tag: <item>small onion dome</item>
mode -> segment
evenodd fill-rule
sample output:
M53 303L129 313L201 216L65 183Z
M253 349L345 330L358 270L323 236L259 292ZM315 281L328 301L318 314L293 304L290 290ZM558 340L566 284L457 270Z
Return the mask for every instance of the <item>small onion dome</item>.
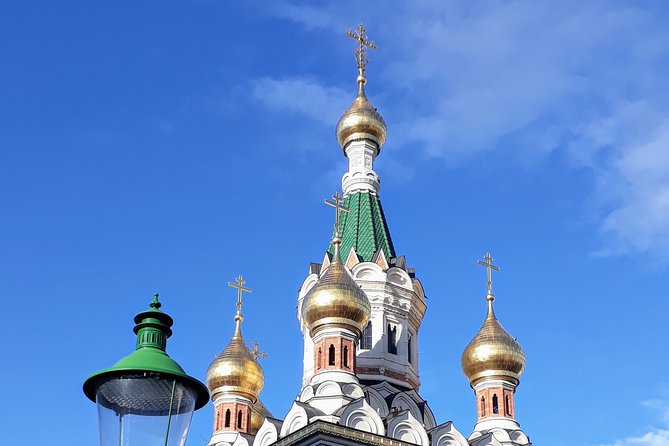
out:
M488 377L507 378L517 385L520 377L524 370L526 362L525 354L518 342L505 330L495 316L492 304L494 297L491 293L486 296L488 303L488 312L481 328L465 349L462 355L461 362L463 371L473 386L481 380Z
M252 405L251 412L251 423L250 434L255 435L258 431L267 417L272 417L272 415L269 411L263 404L260 400L256 400L258 401Z
M207 370L206 381L213 400L220 394L225 393L237 394L248 398L253 402L257 401L258 396L264 385L264 373L260 365L246 345L241 333L240 325L242 317L237 314L235 332L229 343L221 353L216 357Z
M376 143L379 151L386 139L387 128L383 118L373 106L365 94L364 87L366 80L363 76L358 76L359 89L358 94L350 108L343 114L338 123L336 129L336 134L339 145L344 149L350 141L362 139L370 139Z
M333 241L334 251L333 260L324 273L306 295L302 304L302 313L303 319L312 337L320 330L327 327L342 327L350 330L359 336L369 320L371 309L370 303L365 293L355 282L346 270L341 261L340 252L341 239L336 235Z

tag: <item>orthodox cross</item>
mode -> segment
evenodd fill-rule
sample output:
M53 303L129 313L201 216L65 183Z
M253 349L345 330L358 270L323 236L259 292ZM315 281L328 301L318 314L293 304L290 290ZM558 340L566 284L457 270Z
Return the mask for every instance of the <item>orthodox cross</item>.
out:
M228 282L228 285L238 290L237 303L237 314L241 316L242 300L242 295L244 291L250 293L253 291L249 288L243 286L247 282L243 278L241 274L235 279L236 283Z
M477 260L478 264L487 268L487 291L489 295L492 295L492 271L500 271L499 267L493 264L493 260L489 252L487 252L484 257L485 261Z
M355 31L350 29L347 31L347 35L357 41L360 47L355 49L355 54L360 76L364 76L365 69L369 61L369 58L367 54L366 47L372 50L376 49L374 42L368 39L365 28L361 23Z
M336 214L335 231L338 236L340 233L340 222L341 216L340 212L349 213L349 208L343 206L343 197L339 195L339 192L337 192L332 196L333 202L326 200L325 198L324 203L335 208Z
M251 351L252 356L257 360L259 358L265 359L267 356L266 352L262 351L259 350L259 345L258 341L254 340L253 343L253 347Z

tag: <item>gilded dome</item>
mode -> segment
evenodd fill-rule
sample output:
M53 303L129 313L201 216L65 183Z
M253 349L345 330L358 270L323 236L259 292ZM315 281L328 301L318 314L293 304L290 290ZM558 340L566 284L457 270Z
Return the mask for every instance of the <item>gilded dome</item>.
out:
M516 384L524 370L526 362L525 354L518 342L505 330L495 316L492 304L494 298L491 293L486 298L488 302L488 312L481 328L463 352L461 360L463 371L472 386L486 377L509 378Z
M251 416L251 421L250 434L255 435L262 425L266 418L273 416L258 398L255 404L252 405Z
M246 345L241 333L240 325L241 315L236 316L237 322L234 335L223 351L216 357L207 370L206 381L213 400L219 393L232 393L244 396L255 402L264 384L264 374L262 368Z
M323 328L330 326L339 326L351 330L359 335L368 322L371 310L369 301L365 293L355 282L342 264L339 251L342 240L335 236L333 243L335 252L331 263L317 282L309 291L304 298L302 305L302 317L312 336Z
M365 78L359 75L358 79L359 89L358 94L350 108L344 112L337 125L336 130L336 134L339 145L344 149L349 142L358 139L370 139L377 143L379 152L386 139L386 135L387 127L382 117L366 96L364 90Z

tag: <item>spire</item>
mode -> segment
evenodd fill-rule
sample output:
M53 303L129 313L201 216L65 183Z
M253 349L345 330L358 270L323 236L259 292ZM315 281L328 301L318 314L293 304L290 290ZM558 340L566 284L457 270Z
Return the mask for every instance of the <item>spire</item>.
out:
M490 318L495 320L495 316L493 308L493 302L495 298L492 289L492 271L501 271L499 267L493 264L493 260L494 261L489 252L487 252L484 257L484 261L480 260L476 260L478 264L485 267L487 270L487 289L486 300L488 305L488 309L486 319Z
M302 303L302 314L305 325L309 328L312 338L325 327L342 326L359 336L368 321L371 309L368 298L346 270L341 259L340 219L343 213L349 212L348 208L342 205L343 199L338 192L332 196L333 202L325 199L324 202L335 209L335 222L332 243L334 250L332 261L306 295Z
M357 82L359 85L359 90L358 97L365 97L364 88L364 84L366 83L365 72L369 59L366 48L373 50L376 50L376 46L374 42L368 39L364 25L360 24L355 31L349 29L346 34L357 41L359 45L354 51L358 68L358 75Z
M237 300L236 313L234 318L235 322L235 331L233 337L241 338L241 324L243 320L242 309L242 297L244 292L252 293L252 289L244 287L245 282L246 283L241 274L235 279L236 283L228 282L228 285L238 290L237 296Z
M478 264L487 268L487 313L481 328L466 348L462 356L462 367L472 386L488 378L499 378L508 380L516 386L525 366L525 354L518 343L502 326L496 317L493 308L494 295L492 289L492 271L500 271L499 267L493 264L493 260L489 252L485 254L484 261L477 260Z
M348 144L357 140L370 140L376 145L375 152L378 153L386 138L386 124L381 116L368 99L365 93L364 87L367 81L365 73L369 60L367 49L376 50L376 45L367 37L365 27L361 23L355 31L349 29L346 34L358 42L358 47L354 50L358 71L358 75L356 81L358 85L358 94L350 108L342 116L337 126L336 132L338 141L347 157L351 158L346 149Z
M237 299L235 319L235 330L233 336L227 346L211 363L207 372L207 383L214 401L222 394L243 396L253 403L257 401L258 395L264 384L264 374L261 367L256 359L257 358L247 346L241 334L241 324L243 320L242 311L242 298L244 292L251 293L251 289L244 286L246 282L240 274L233 282L228 282L229 286L237 289Z
M324 203L335 208L335 220L333 237L331 242L334 250L332 263L342 263L340 250L342 242L341 235L341 213L349 213L349 209L343 205L344 198L338 194L340 192L336 192L332 197L333 201L329 201L324 198Z

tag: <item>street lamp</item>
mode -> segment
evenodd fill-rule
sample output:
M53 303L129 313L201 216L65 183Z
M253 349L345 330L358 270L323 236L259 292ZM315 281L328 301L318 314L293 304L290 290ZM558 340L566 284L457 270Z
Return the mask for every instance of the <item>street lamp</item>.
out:
M93 373L84 383L83 390L88 398L97 403L99 418L101 446L184 446L194 411L202 407L208 402L209 396L206 386L196 379L187 375L184 371L166 352L166 342L172 333L173 318L159 310L161 306L156 293L149 309L136 315L134 332L137 336L136 350L110 368Z

